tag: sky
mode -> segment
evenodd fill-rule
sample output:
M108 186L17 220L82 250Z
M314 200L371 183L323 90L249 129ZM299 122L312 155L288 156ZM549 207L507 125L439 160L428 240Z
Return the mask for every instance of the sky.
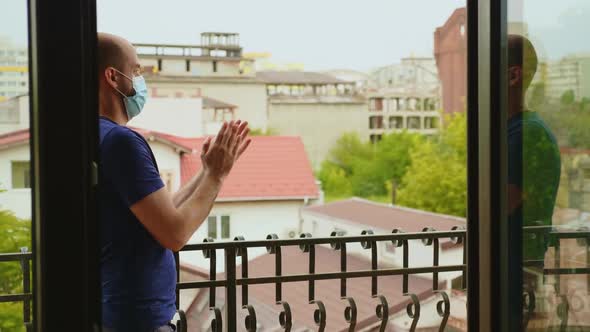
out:
M364 70L396 62L406 56L433 56L433 34L437 26L442 25L454 10L465 5L465 0L300 0L295 1L275 0L217 0L213 1L191 0L97 0L98 30L118 34L133 42L198 44L200 33L206 31L238 32L241 36L241 43L245 52L271 52L273 62L284 63L303 63L306 69L315 70L341 68ZM532 40L539 45L543 57L558 58L569 53L589 51L590 47L585 42L578 42L590 29L590 0L509 0L509 19L513 21L527 21ZM26 0L2 0L2 10L0 14L0 35L4 35L21 44L26 44Z

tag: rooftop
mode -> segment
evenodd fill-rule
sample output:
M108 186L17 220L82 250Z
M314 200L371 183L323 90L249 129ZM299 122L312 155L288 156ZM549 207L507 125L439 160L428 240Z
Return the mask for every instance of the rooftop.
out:
M291 308L293 316L293 331L301 331L305 328L315 328L313 313L317 306L308 303L308 282L291 282L282 286L282 300L287 301ZM326 331L347 331L348 325L345 320L343 314L347 301L340 299L340 282L330 281L317 281L315 288L315 298L322 301L326 307L327 315ZM357 324L357 331L379 322L374 310L379 301L371 297L371 278L356 278L347 280L347 296L354 298L358 309ZM278 316L282 307L275 303L275 287L273 283L268 285L257 285L249 287L249 299L257 311L257 317L264 330L272 330L272 326L278 326ZM379 294L386 296L392 314L404 310L410 298L402 295L402 276L386 276L379 278ZM308 263L308 254L302 253L298 247L294 246L282 247L282 261L290 263L282 265L282 275L289 275L307 273ZM316 262L322 262L316 265L316 273L340 271L340 252L316 245ZM248 262L249 277L273 276L275 272L275 255L265 254ZM432 281L424 278L409 276L409 291L416 294L422 301L432 295ZM348 256L346 268L350 271L370 269L370 261L354 256ZM182 269L186 271L195 270L191 273L186 273L184 281L204 280L203 273L197 269L187 268ZM200 320L208 318L208 307L204 306L205 316L201 315L196 306L192 306L186 314ZM237 322L243 322L245 317L245 310L239 310ZM217 298L223 303L223 289L218 289ZM241 266L237 266L237 275L241 275ZM238 289L238 303L241 303L241 293ZM221 273L217 279L225 278ZM201 293L208 293L208 290L202 290Z
M261 71L257 73L257 78L261 81L267 84L298 84L302 85L311 84L323 85L328 84L353 84L354 82L342 80L336 78L330 75L316 72L292 71Z

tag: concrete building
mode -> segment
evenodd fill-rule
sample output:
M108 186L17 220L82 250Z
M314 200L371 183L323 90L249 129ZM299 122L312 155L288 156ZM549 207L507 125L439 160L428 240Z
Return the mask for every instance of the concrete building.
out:
M27 128L29 128L29 98L28 93L14 97L8 98L0 102L0 135L11 132Z
M208 32L201 34L201 45L135 44L140 61L145 69L145 76L148 86L150 95L154 97L163 97L190 98L205 96L236 106L235 113L236 117L250 122L251 127L266 130L268 122L265 85L256 79L256 71L243 68L253 68L252 60L242 56L242 48L239 43L239 35L234 33L224 33Z
M421 92L399 92L395 90L383 89L368 94L368 110L366 122L368 126L370 138L373 142L380 140L383 134L403 131L414 132L422 134L429 135L437 133L440 127L441 121L441 117L439 101L439 96L434 92L429 93L425 91Z
M335 231L347 236L360 235L363 230L371 230L376 234L382 234L391 233L393 229L400 229L406 232L419 232L428 227L443 231L450 230L456 226L460 227L466 225L465 219L457 217L433 213L399 206L377 203L359 198L350 199L307 207L302 210L303 232L311 233L313 237L325 236ZM409 241L409 266L425 266L432 263L433 247L424 245L421 241L415 240ZM391 243L379 242L378 249L379 263L385 266L399 267L403 266L403 249L394 247ZM440 241L440 265L460 264L463 256L463 247L446 239ZM444 283L444 289L450 289L454 286L460 290L460 272L439 273L439 280ZM346 249L348 254L364 257L369 260L371 256L370 250L363 249L357 242ZM425 274L420 277L432 279L432 274Z
M444 24L443 26L437 28L434 34L434 53L435 57L442 89L442 108L445 113L460 112L464 112L466 108L467 60L467 27L466 29L467 15L466 8L459 8L454 11Z
M28 61L28 51L26 47L14 44L8 39L0 37L0 102L12 97L18 96L29 92Z
M346 132L357 132L362 137L368 137L366 122L366 116L367 110L364 96L357 94L355 82L341 80L329 75L314 72L278 71L257 73L258 79L266 85L268 108L269 128L276 130L278 134L298 136L302 138L308 156L314 169L318 169L339 137Z
M555 100L559 100L564 93L570 90L574 92L575 100L579 101L583 98L590 98L590 54L575 54L563 58L557 61L547 62L545 70L547 71L542 75L545 82L546 96L551 99ZM541 65L541 69L545 68Z
M377 68L370 73L370 80L374 84L376 89L385 89L395 90L399 92L424 91L431 93L437 93L440 88L440 83L438 78L437 67L434 58L428 57L419 57L411 56L402 59L400 63L390 65Z

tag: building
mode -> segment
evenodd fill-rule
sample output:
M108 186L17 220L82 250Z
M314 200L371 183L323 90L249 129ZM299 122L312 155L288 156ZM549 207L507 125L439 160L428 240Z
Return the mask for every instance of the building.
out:
M257 72L257 78L265 84L267 95L269 127L281 135L301 136L307 153L314 169L318 169L338 139L343 134L347 132L357 132L362 137L368 138L366 123L367 106L365 97L357 93L355 82L342 80L326 74L311 72L285 71Z
M145 74L150 96L159 97L191 98L204 96L230 104L235 106L235 117L249 121L251 127L266 130L268 121L265 85L256 79L256 70L244 70L244 68L253 68L253 60L243 56L238 34L228 33L207 32L201 34L201 43L197 45L139 44L134 44L137 50L140 62L145 67Z
M224 121L236 120L236 115L237 106L207 97L173 98L156 96L150 99L140 114L129 122L130 126L142 128L170 134L183 137L200 137L206 135L216 135Z
M291 331L316 331L317 327L314 320L314 311L318 307L308 301L308 282L289 282L282 286L282 300L288 302L292 312L293 325ZM355 331L377 331L380 321L375 312L379 300L371 297L371 278L356 278L347 280L347 296L354 298L357 309L357 322ZM276 302L274 284L250 286L248 302L256 309L257 331L282 331L279 322L279 315L282 309ZM344 316L344 311L348 302L340 297L340 281L316 281L315 286L315 299L322 301L326 309L326 331L342 332L349 331L349 326ZM200 331L207 331L211 324L212 314L209 308L209 289L194 289L189 292L181 292L181 307L186 312L189 330ZM409 296L404 296L402 289L402 276L384 276L378 278L379 294L385 296L388 302L390 317L397 313L406 313L406 307L410 302ZM282 263L282 275L294 275L308 272L309 257L297 247L289 246L282 249L282 260L288 264ZM315 248L316 273L340 271L340 252L328 248L319 246ZM275 276L275 255L264 254L248 262L249 277ZM408 283L410 292L415 294L421 302L432 297L432 281L416 276L409 276ZM181 257L181 273L180 280L184 282L208 280L208 270L197 268L183 262ZM348 256L347 267L350 271L371 269L371 262L360 257ZM225 295L222 288L216 290L216 306L223 311ZM441 319L436 313L436 307L427 306L422 309L422 315ZM238 329L242 329L247 310L238 310L237 319ZM241 292L237 291L237 302L241 303ZM239 276L243 267L239 264L236 272ZM217 273L217 279L224 279L224 273ZM390 321L388 331L392 331L393 325Z
M322 197L300 139L296 137L271 136L273 137L254 137L250 147L237 163L225 182L219 194L208 221L204 223L194 235L191 241L201 241L205 238L230 239L237 234L251 238L264 237L268 231L287 236L294 230L299 232L301 225L300 211L302 207L321 201ZM0 193L0 207L14 212L20 218L31 218L31 201L29 128L0 136L0 179L11 179L1 185L6 191ZM145 137L154 153L162 179L171 192L175 192L200 170L200 151L204 138L186 138L145 129L133 128ZM188 260L198 266L203 264L202 255L191 258L191 253L186 253Z
M239 234L247 239L264 239L268 233L275 233L282 238L294 237L301 232L301 209L306 206L322 202L323 197L314 177L312 169L305 152L301 139L297 137L271 136L254 136L250 147L237 163L225 182L207 222L191 238L190 243L201 242L207 237L219 241L229 241ZM181 183L186 183L201 166L200 154L196 153L182 156ZM183 252L180 257L189 264L207 269L209 263L200 252ZM199 150L202 144L203 138L196 139L180 140ZM266 252L264 248L251 252L251 259ZM224 264L223 257L218 257L218 271L222 271Z
M23 129L29 128L29 98L28 94L23 94L18 96L7 98L0 102L0 135Z
M377 68L370 73L370 78L377 89L385 88L401 92L422 91L426 91L432 93L438 93L440 86L435 59L430 57L419 57L411 56L402 59L400 63L390 65Z
M380 140L383 134L405 131L429 135L437 133L440 127L441 121L441 113L439 107L439 98L436 92L401 92L394 90L382 89L377 91L368 93L368 110L366 122L368 126L370 140L373 142Z
M590 54L575 54L563 58L557 61L548 62L544 73L545 91L547 97L554 100L559 100L565 92L572 91L577 102L584 98L590 98Z
M466 30L467 15L466 8L459 8L454 11L444 24L443 26L437 28L434 34L434 53L442 90L442 107L445 113L462 112L466 110L466 98L467 92L466 88L467 80L467 47Z
M357 198L306 207L302 210L303 232L311 233L315 237L337 232L346 235L360 235L363 230L371 230L376 234L382 234L391 233L393 229L399 229L406 232L419 232L426 228L433 228L437 230L450 230L454 227L461 227L466 226L466 220L462 218L434 213L403 207L377 203ZM433 251L432 246L426 246L420 241L409 241L409 256L410 266L424 266L432 263ZM401 248L397 248L389 243L381 242L378 249L381 265L399 267L403 266L403 257ZM440 242L440 264L455 264L461 261L463 254L463 247L448 240ZM457 272L440 273L439 280L444 283L445 289L450 289L454 286L460 291L460 280L461 274ZM370 259L370 251L357 245L347 249L349 254L360 256ZM431 278L431 275L424 275L425 278Z
M28 59L28 50L26 47L18 45L5 38L0 37L0 102L8 98L15 97L23 94L27 94L29 90Z
M303 231L315 237L322 237L335 231L343 235L358 235L363 230L371 229L376 234L390 233L394 227L409 232L418 232L427 227L433 227L439 230L446 230L456 226L465 226L465 219L376 203L354 198L327 204L316 204L302 209ZM432 291L433 278L430 274L408 276L409 293L415 293L420 302L421 314L417 327L419 331L436 331L442 319L437 313L437 306L442 297ZM390 317L386 331L409 331L411 319L406 312L406 307L410 302L403 292L401 276L383 276L378 278L378 294L384 295L388 301ZM371 278L353 278L346 281L347 292L345 296L354 298L358 311L355 331L377 331L381 322L375 314L375 308L380 302L371 296ZM279 331L279 315L283 307L277 304L275 284L250 286L248 303L256 309L257 331ZM283 285L281 301L287 301L292 309L293 321L292 331L306 331L315 330L314 313L315 305L309 303L307 282L291 282ZM342 314L348 302L341 297L339 281L316 281L314 299L322 301L327 310L326 331L348 331L348 324ZM466 330L466 301L461 282L461 272L439 273L438 289L446 292L450 298L450 315L447 327L453 330ZM181 292L180 306L187 314L189 329L206 331L213 317L209 308L210 289L193 289ZM309 256L296 246L284 246L281 252L281 275L294 275L306 273L309 266ZM340 271L341 252L326 245L317 245L315 249L315 274ZM263 253L252 259L253 247L248 252L248 278L275 276L276 257L271 254ZM356 243L347 245L347 272L371 269L371 252ZM420 240L409 242L409 267L415 267L432 265L433 247L424 245ZM393 268L403 266L401 248L394 248L390 243L380 242L378 246L378 268ZM439 244L439 263L443 265L462 264L464 251L462 246L447 240ZM181 258L181 282L209 280L209 267L197 267ZM217 308L224 310L224 289L218 289L215 294ZM238 310L238 321L243 322L248 311ZM224 273L217 268L215 276L219 280L225 279ZM241 275L244 266L238 260L237 275ZM239 290L237 302L242 303ZM217 261L221 258L218 252Z

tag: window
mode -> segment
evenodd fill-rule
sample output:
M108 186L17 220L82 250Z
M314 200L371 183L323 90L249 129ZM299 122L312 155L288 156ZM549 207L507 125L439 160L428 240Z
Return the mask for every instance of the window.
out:
M213 70L214 73L217 72L217 61L214 61L212 62Z
M421 128L420 117L408 117L407 120L407 128L410 129L419 129Z
M12 188L17 189L30 188L30 161L13 161L11 167L12 165Z
M226 215L220 216L209 216L207 220L207 225L208 229L207 232L209 237L215 239L229 239L231 235L230 224L230 216Z
M402 129L403 127L403 117L399 116L393 116L389 118L389 128L392 129Z
M208 229L208 237L211 238L216 239L217 237L217 217L215 216L209 216L207 221Z
M369 118L369 128L372 129L382 129L383 127L383 116L373 116Z

